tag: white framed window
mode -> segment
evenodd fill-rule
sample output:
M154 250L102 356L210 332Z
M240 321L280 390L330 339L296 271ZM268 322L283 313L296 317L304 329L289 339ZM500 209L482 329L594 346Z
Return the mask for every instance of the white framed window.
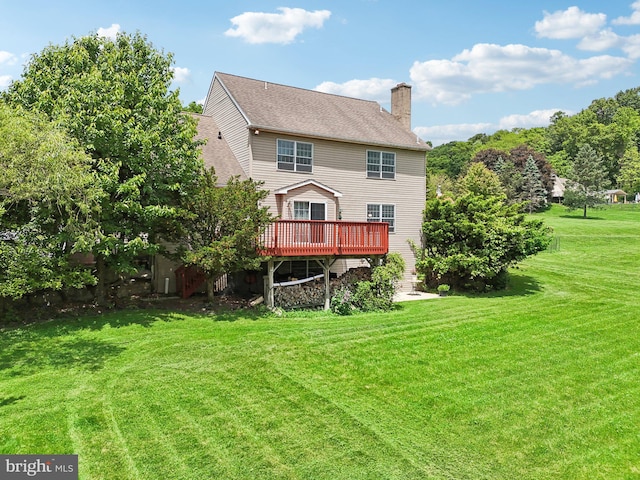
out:
M326 220L326 203L317 203L306 201L294 201L294 219L299 220Z
M303 223L294 225L295 242L300 243L306 243L321 244L325 242L325 239L329 238L326 231L327 226L322 223ZM326 220L326 203L317 203L306 201L294 201L294 220Z
M396 214L395 209L395 205L391 204L367 204L367 222L385 222L389 224L389 232L392 233L395 231L395 218Z
M396 155L392 152L377 151L367 150L367 178L395 179L395 171Z
M300 172L312 172L313 162L313 144L309 143L277 139L277 166L278 170L282 170Z

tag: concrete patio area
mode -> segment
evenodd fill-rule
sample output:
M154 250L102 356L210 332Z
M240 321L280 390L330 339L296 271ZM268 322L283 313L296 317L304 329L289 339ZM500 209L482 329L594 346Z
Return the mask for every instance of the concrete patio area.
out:
M394 297L394 302L400 302L418 300L431 299L440 298L438 294L416 291L414 292L398 292Z

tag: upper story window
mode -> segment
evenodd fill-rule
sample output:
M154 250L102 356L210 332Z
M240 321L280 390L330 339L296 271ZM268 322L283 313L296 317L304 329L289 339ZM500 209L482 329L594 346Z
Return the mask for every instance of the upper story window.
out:
M395 209L395 205L391 204L367 204L367 222L385 222L389 224L389 232L392 233L395 231L395 220L396 214Z
M396 158L395 153L378 151L367 151L367 177L370 178L395 179L395 160Z
M313 160L313 144L309 143L285 140L277 139L277 169L282 170L301 172L312 172Z

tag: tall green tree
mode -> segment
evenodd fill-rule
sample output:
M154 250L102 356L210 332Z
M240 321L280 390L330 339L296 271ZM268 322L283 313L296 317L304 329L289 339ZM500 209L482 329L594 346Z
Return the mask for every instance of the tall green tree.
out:
M482 163L477 162L472 164L469 168L467 173L459 182L458 188L461 194L472 194L481 197L496 197L502 200L506 199L506 194L498 176L494 172L490 170Z
M475 154L472 161L474 162L480 162L484 164L487 168L495 172L496 170L496 164L500 158L504 161L509 159L509 155L508 151L506 151L494 148L487 148L477 151Z
M495 163L495 171L503 187L508 202L512 204L520 202L523 181L522 174L515 166L513 162L509 160L504 160L501 155Z
M416 268L423 277L426 285L433 287L443 283L451 285L458 289L481 291L506 288L508 268L527 257L545 249L550 241L550 230L538 219L528 219L521 211L523 204L508 204L498 176L479 161L471 165L467 174L461 180L460 195L456 198L434 198L426 201L422 227L422 246L411 245L417 257Z
M548 131L551 146L550 155L555 161L575 158L581 146L588 142L601 158L610 182L614 182L619 172L621 159L630 144L638 144L640 125L640 113L630 106L620 106L617 100L607 99L594 100L590 107L572 116L561 116L555 118L555 122L550 125Z
M541 127L531 128L532 129L516 128L509 131L505 130L499 130L488 136L481 142L474 142L475 152L476 153L482 150L498 150L507 152L519 146L524 145L537 151L545 153L548 149L548 143L545 129Z
M3 97L9 103L43 113L51 120L63 126L92 159L92 166L106 195L102 203L100 222L105 238L92 249L96 257L98 278L97 301L104 302L107 268L117 272L132 271L136 256L157 252L160 247L159 238L175 231L181 204L195 185L202 166L194 136L196 132L196 120L183 112L177 91L169 91L173 75L171 68L173 57L158 50L141 34L119 33L114 41L94 34L68 41L63 45L50 45L30 59L20 80L13 83Z
M194 101L191 101L187 106L183 107L183 110L187 112L197 113L198 114L202 114L203 110L203 106Z
M79 146L60 129L44 119L18 108L11 108L0 101L0 225L0 298L18 298L37 291L47 289L60 290L95 283L92 274L72 259L74 253L90 251L103 237L96 219L102 194L90 167L90 159Z
M640 114L640 87L633 88L618 92L614 97L618 104L622 107L629 107L633 109Z
M540 171L535 161L532 156L529 156L522 174L522 191L523 195L522 199L526 202L526 207L530 214L537 210L546 205L547 195L548 191L544 188Z
M208 170L200 177L197 190L190 198L188 207L190 214L185 221L180 251L182 258L186 264L195 265L205 272L207 279L207 293L209 300L213 301L215 280L222 275L247 269L258 269L264 258L258 255L258 238L274 220L267 207L261 207L260 204L269 193L261 188L262 183L251 180L240 180L235 177L230 179L225 186L218 186L216 177L213 170Z
M587 218L587 207L595 207L604 202L603 192L610 184L608 178L607 171L603 164L602 158L598 154L589 144L584 144L580 148L574 160L571 173L564 197L564 205L570 210L579 209L583 209L583 217Z
M620 186L628 192L626 193L636 193L640 192L640 154L637 147L635 145L629 147L622 158L620 172L618 179Z
M540 173L543 186L548 192L552 191L554 182L553 177L553 170L544 153L535 150L525 145L521 145L509 151L509 158L520 172L524 172L526 164L530 157L532 157Z
M456 141L438 146L427 152L427 171L431 174L439 174L444 173L454 180L461 172L465 170L473 155L472 153L473 145L469 142L463 142Z
M620 106L617 100L613 98L601 98L592 101L588 108L591 111L595 114L598 122L605 125L611 124L614 120L616 114Z
M508 161L512 162L518 172L522 173L529 157L533 157L540 173L544 188L548 191L551 191L553 187L553 170L544 153L537 151L524 143L513 148L507 152L493 148L482 150L477 152L473 159L474 162L482 162L492 171L497 172L497 165L498 159L502 158L504 162ZM519 197L524 194L520 188L517 192Z

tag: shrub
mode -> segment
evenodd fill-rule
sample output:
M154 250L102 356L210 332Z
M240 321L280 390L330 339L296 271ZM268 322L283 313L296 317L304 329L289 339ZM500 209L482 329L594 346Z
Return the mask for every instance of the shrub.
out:
M342 315L347 315L357 311L365 312L372 311L387 311L392 308L394 295L399 281L402 277L405 267L405 262L399 253L390 253L385 259L383 265L373 267L372 280L359 282L350 288L344 287L338 290L331 299L331 308L333 312Z
M435 199L427 201L422 229L424 247L420 250L416 249L418 260L416 267L424 277L425 286L435 289L438 284L446 283L457 289L481 291L505 288L508 268L529 256L546 249L550 241L550 231L540 220L528 218L519 211L520 205L506 205L501 197L493 196L483 197L473 194L466 194L454 200Z
M331 299L330 306L332 312L339 315L348 315L353 314L354 308L352 301L352 295L350 289L347 287L340 287L334 294Z
M377 295L378 285L371 281L362 281L355 285L355 291L353 297L353 304L356 309L363 312L372 311L387 311L390 307L389 302L385 295Z

